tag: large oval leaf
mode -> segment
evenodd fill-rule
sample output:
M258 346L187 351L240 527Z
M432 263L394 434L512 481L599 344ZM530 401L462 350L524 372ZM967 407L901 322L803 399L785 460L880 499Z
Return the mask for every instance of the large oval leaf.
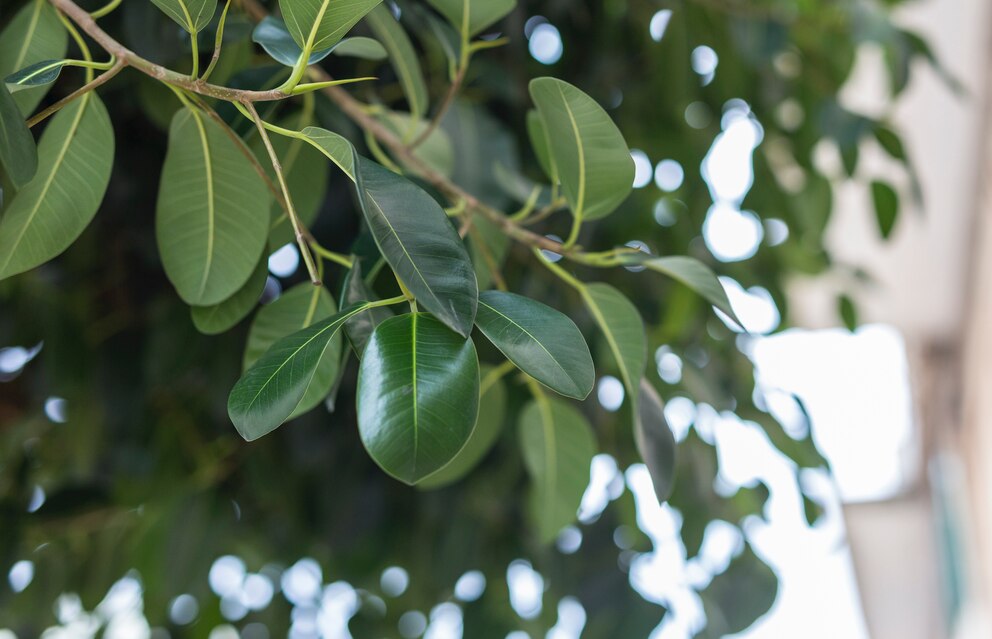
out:
M616 362L623 382L632 402L636 401L640 381L644 373L647 356L647 341L643 323L637 309L625 296L612 286L602 283L593 283L584 286L581 293L586 305L605 337Z
M664 404L654 387L646 380L642 380L635 418L634 428L635 442L639 453L649 471L657 498L661 502L667 500L672 491L676 469L676 454L677 446L675 438L664 416Z
M572 406L540 394L524 407L519 419L519 439L525 463L532 480L530 510L538 529L540 541L547 544L554 540L562 528L575 521L581 499L589 482L591 461L597 450L592 430L584 416Z
M496 442L503 424L507 398L505 384L500 378L481 388L479 415L476 425L467 443L451 462L419 483L418 488L434 489L452 484L466 475L482 460ZM485 366L481 368L481 378L485 384L487 374L493 369Z
M508 14L516 4L515 0L427 0L458 29L468 37L474 36Z
M382 254L395 272L414 295L420 305L462 336L468 337L475 318L478 299L478 289L474 270L464 245L439 204L418 186L372 161L360 158L357 186L365 219Z
M160 255L167 275L182 299L190 305L207 306L219 303L239 290L251 275L265 247L269 226L270 193L237 143L221 125L198 110L185 108L176 113L170 126L169 143L159 189L156 217L156 233Z
M605 110L591 98L573 85L555 78L545 77L531 80L530 93L544 124L554 165L573 213L579 219L596 219L609 214L625 199L632 189L634 174L634 165L624 138Z
M318 51L330 48L339 42L354 25L379 4L383 0L280 0L279 4L287 27L294 40L303 50L309 47L309 51Z
M65 58L68 38L67 32L60 22L56 12L47 0L30 0L14 17L0 35L0 77L5 77L29 65L45 60ZM13 97L24 116L33 111L44 96L47 88L20 92Z
M475 426L479 403L479 365L473 341L458 336L428 314L414 313L392 318L377 326L367 346L360 365L357 396L359 433L371 457L390 475L408 484L414 484L444 466L454 458L467 442Z
M191 317L196 328L202 333L210 335L221 333L231 328L247 316L258 302L264 289L268 271L268 261L263 255L251 276L242 288L229 298L213 306L201 307L195 306L191 308Z
M419 57L404 29L385 5L369 12L368 23L376 37L388 52L391 65L399 81L410 108L411 113L416 119L427 113L428 101L428 94L423 72L419 62Z
M19 108L5 85L0 84L0 165L17 188L22 187L34 177L38 167L37 149L34 138L27 126Z
M216 12L217 0L151 0L155 5L190 34L195 34L209 24Z
M302 49L290 33L283 20L273 16L267 16L257 24L252 33L252 41L260 45L276 61L286 66L294 67L302 54ZM314 64L321 61L329 55L332 49L313 50L309 57L309 64Z
M230 393L228 404L228 415L244 439L251 441L270 432L299 412L299 407L306 397L317 376L321 362L327 360L327 351L344 324L351 316L365 309L366 305L356 305L279 340L240 378ZM338 366L339 360L336 356L333 360Z
M110 178L114 152L114 134L106 109L95 94L90 93L67 106L57 114L42 136L38 153L38 169L32 180L18 192L0 220L0 279L31 269L60 254L81 234L98 210Z
M554 309L534 300L510 292L488 291L480 294L476 324L486 337L511 361L524 372L562 395L583 400L592 389L595 379L594 365L587 345L582 335L571 319Z

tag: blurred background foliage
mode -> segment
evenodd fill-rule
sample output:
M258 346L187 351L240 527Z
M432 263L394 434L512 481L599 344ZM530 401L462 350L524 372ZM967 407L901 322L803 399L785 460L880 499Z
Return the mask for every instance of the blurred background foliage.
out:
M451 601L460 605L466 638L504 637L516 629L541 637L557 621L559 600L574 596L588 615L583 637L644 637L667 612L630 586L629 567L652 548L621 472L639 461L623 413L609 412L592 396L581 407L595 427L600 450L617 462L606 500L553 547L540 546L526 510L527 479L516 440L515 418L528 396L526 386L508 378L500 439L474 472L454 485L432 491L407 487L385 476L364 453L354 425L354 361L342 382L341 399L252 444L243 442L226 418L226 395L238 375L249 321L218 337L199 335L159 267L153 234L153 212L169 114L179 105L164 88L135 72L126 72L100 91L113 117L118 147L110 189L97 219L68 253L39 269L0 283L0 435L0 575L31 562L34 579L22 591L0 586L0 625L28 638L59 622L53 603L61 593L77 593L82 608L92 611L125 574L140 580L148 624L175 637L205 637L226 618L208 575L217 558L230 554L283 590L259 611L224 607L228 620L279 636L315 609L290 597L285 575L317 574L317 583L346 582L358 610L347 624L354 637L415 636L420 622L404 613ZM666 193L649 180L612 217L586 227L579 243L596 250L639 241L657 254L691 254L746 288L766 289L780 312L779 328L790 321L782 285L792 275L853 268L833 264L822 240L831 209L831 182L854 174L860 141L872 137L913 176L898 136L886 124L843 109L837 99L862 43L873 42L885 52L893 99L906 87L914 58L936 65L924 42L889 21L896 0L527 0L498 26L510 44L475 56L462 97L442 125L451 141L455 182L510 213L521 205L509 187L515 178L544 179L526 138L527 81L548 74L573 82L608 108L630 145L652 159L677 160L685 179ZM681 375L648 375L665 400L677 395L757 423L799 471L826 466L802 422L779 424L756 389L746 342L691 291L654 273L577 268L580 279L610 281L635 301L647 323L651 353L665 346L681 360ZM739 210L752 211L764 238L750 258L719 261L702 235L715 196L700 167L731 111L758 124L752 183ZM759 484L728 494L715 488L719 465L711 434L690 430L679 445L678 479L670 504L682 518L681 536L688 559L697 555L709 523L720 520L734 526L762 515L768 489ZM767 611L776 597L776 576L745 543L728 567L698 591L709 621L701 635L715 637L742 630ZM178 28L148 2L129 0L105 21L110 32L140 54L180 70L188 67L189 45ZM617 372L578 298L536 265L523 247L512 247L503 275L511 289L569 313L590 341L600 375ZM358 211L340 172L316 173L327 185L312 232L324 246L344 253L362 244ZM278 69L250 43L248 19L232 14L223 58L213 80L240 86L265 84ZM402 22L417 46L435 105L447 87L447 65L425 3L402 0ZM331 56L322 63L334 77L378 75L381 80L352 88L361 100L403 110L403 96L388 65ZM510 606L507 569L523 558L543 577L543 608L527 620ZM362 143L364 137L321 95L314 106L318 123ZM535 57L534 31L541 23L556 28L563 53L547 66ZM477 600L454 589L467 571L482 571L487 587ZM46 100L50 103L79 85L81 75L68 69ZM560 212L534 227L542 233L566 234L568 215ZM835 148L844 174L825 174L814 157ZM410 583L397 597L383 570L402 566ZM183 617L184 593L196 598L198 613L191 623ZM0 22L7 23L24 2L3 0ZM838 321L857 322L850 300L841 298ZM294 107L278 106L268 119L293 118ZM880 233L898 211L883 202ZM804 505L811 526L821 511L809 497ZM299 274L277 281L283 290L306 276ZM481 349L483 362L499 363L497 352ZM364 23L354 33L372 35Z

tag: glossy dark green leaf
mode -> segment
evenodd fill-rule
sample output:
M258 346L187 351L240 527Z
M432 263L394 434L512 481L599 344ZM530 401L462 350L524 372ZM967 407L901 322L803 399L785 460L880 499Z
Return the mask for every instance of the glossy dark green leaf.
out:
M677 443L664 415L664 404L654 387L646 380L641 380L640 391L634 425L635 442L639 453L649 471L657 498L661 502L666 501L671 494L675 479Z
M218 334L230 329L248 315L258 302L264 289L268 273L268 259L263 256L245 285L232 296L216 305L204 307L191 306L191 317L194 325L200 332L209 335Z
M606 339L611 352L615 359L623 382L632 401L636 399L639 388L639 383L644 373L647 356L647 342L643 322L637 309L625 296L612 286L604 283L593 283L585 286L581 293L586 305Z
M61 23L55 10L47 0L30 0L12 19L0 35L0 77L5 77L25 67L44 60L61 59L66 56L68 35ZM46 89L40 88L20 92L13 97L23 115L30 114L44 97Z
M530 502L530 512L536 523L541 543L551 543L562 529L575 521L582 497L589 483L591 461L596 452L596 444L592 430L585 417L570 404L540 395L524 407L519 418L519 439L526 467L532 479Z
M492 221L478 215L469 231L468 242L469 251L476 274L479 288L484 289L489 287L496 279L497 275L501 270L510 248L510 240Z
M352 57L374 61L384 60L388 57L388 53L381 43L372 38L364 37L351 37L343 40L331 50L335 55L341 57Z
M190 34L195 34L207 26L213 18L217 5L217 0L151 0L155 5Z
M251 441L267 434L299 412L312 386L318 382L319 370L322 362L332 361L336 369L340 362L339 354L332 358L328 357L331 346L347 319L364 309L366 305L356 305L276 341L265 353L239 380L231 391L228 402L228 413L237 430L246 440ZM329 382L332 386L337 370Z
M294 67L302 54L302 48L294 39L283 20L273 16L266 16L254 29L252 33L252 41L260 45L273 59L282 64L290 67ZM309 63L314 64L326 58L331 52L330 47L319 50L312 50L309 59Z
M481 371L482 384L478 420L467 443L452 461L444 467L418 483L419 488L432 489L450 485L467 475L486 455L498 439L505 415L507 396L505 385L501 379L497 379L486 386L487 375L492 371L492 367L482 366Z
M8 277L35 267L62 253L84 230L98 210L110 178L114 152L114 134L106 109L96 94L90 93L62 109L53 119L42 136L38 151L38 168L33 178L15 196L0 219L0 278Z
M879 230L883 239L888 239L897 220L899 208L899 200L898 195L891 185L880 181L872 181L871 186L872 198Z
M67 60L46 60L35 63L7 76L4 81L9 91L13 93L32 88L50 85L59 77L62 69L66 64Z
M634 167L627 144L619 130L604 109L591 98L573 85L555 78L545 77L531 80L530 93L546 130L550 153L566 196L575 216L580 219L594 219L606 216L624 201L633 187Z
M380 6L369 12L368 23L377 39L381 43L388 53L391 65L399 81L414 118L420 118L427 112L428 102L427 86L417 53L405 31L386 6Z
M593 387L595 379L594 365L584 338L572 320L560 312L537 301L509 292L487 291L480 294L476 324L482 332L501 352L521 370L560 394L578 399L585 399Z
M516 4L516 0L428 0L428 2L450 21L453 26L469 38L489 27L512 11Z
M219 303L239 290L252 274L265 247L269 229L271 194L231 132L199 110L184 108L176 114L170 127L169 143L160 183L156 214L156 235L161 259L167 275L182 299L189 305L207 306Z
M360 359L371 335L379 324L393 316L392 312L386 307L378 307L357 315L348 321L345 326L345 334ZM364 282L362 263L359 259L355 258L352 268L346 273L342 287L341 304L345 306L361 301L375 301L376 299Z
M305 328L334 314L338 310L333 298L325 287L316 287L306 281L292 287L285 291L274 301L261 307L252 322L246 343L243 359L243 370L247 371L258 361L273 344L285 337Z
M418 303L459 334L468 337L475 319L478 297L477 281L472 265L462 241L438 203L414 183L363 157L359 165L357 186L365 219L382 254L395 272L417 299Z
M359 434L370 456L390 475L408 484L414 484L448 464L466 444L476 423L479 404L479 366L475 348L471 340L461 337L427 314L415 313L390 318L376 328L367 346L360 366L357 396Z
M293 38L301 48L316 51L328 49L337 44L354 25L379 4L383 0L278 0L287 27Z
M652 257L639 253L630 256L629 263L635 263L664 274L682 283L705 299L711 304L727 315L740 326L740 321L735 314L725 290L719 280L711 269L697 259L684 256Z
M35 175L38 167L38 154L34 138L27 126L19 108L5 86L0 85L0 164L16 187L25 186Z

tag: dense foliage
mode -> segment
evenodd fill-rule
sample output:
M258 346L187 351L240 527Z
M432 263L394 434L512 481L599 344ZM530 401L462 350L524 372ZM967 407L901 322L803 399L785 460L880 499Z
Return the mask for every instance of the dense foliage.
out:
M920 38L894 27L880 2L725 2L442 0L341 0L92 2L32 0L4 6L0 53L0 305L0 345L8 347L0 385L0 568L30 559L36 578L24 592L0 591L0 624L32 637L56 622L50 604L62 592L76 592L88 610L129 570L143 581L145 617L179 636L205 636L224 619L206 575L217 556L236 554L255 572L314 556L330 580L351 583L363 604L348 624L354 637L392 636L402 614L448 601L461 574L480 569L489 584L481 598L461 604L466 637L500 637L520 628L540 636L556 622L556 602L573 595L586 608L586 637L646 637L666 612L631 588L627 572L652 541L638 529L638 510L617 476L606 509L576 520L594 456L605 452L622 470L644 461L658 497L680 514L686 555L698 554L708 523L761 517L768 489L758 483L729 495L717 490L718 456L706 427L676 438L666 422L663 400L678 395L757 423L799 472L825 466L803 423L779 424L755 384L742 327L714 270L747 287L764 287L786 320L785 277L833 268L821 239L831 208L831 179L814 157L825 145L837 148L846 176L857 180L858 146L871 137L914 176L898 137L887 124L845 110L836 99L860 44L870 40L885 49L894 95L904 89L913 57L932 58ZM700 591L711 637L740 631L769 609L777 594L774 572L747 546ZM753 181L728 205L696 168L734 117L754 122ZM720 263L700 235L710 209L723 203L770 231L756 253ZM511 609L505 585L507 566L526 557L545 578L544 611L526 620ZM646 157L673 159L684 173L672 186L642 187L628 143ZM556 25L565 55L538 62L527 50L524 25ZM883 237L897 222L899 199L891 184L869 182ZM295 602L277 598L272 605L230 620L263 622L282 635ZM379 575L394 564L408 571L411 588L385 606ZM604 375L620 380L624 401L616 412L591 393ZM185 592L202 602L190 626L169 617L170 603ZM652 363L659 351L679 354L682 374L663 382ZM269 276L270 254L299 254L299 273ZM579 525L582 547L562 552L561 531ZM694 58L702 44L719 65L703 73ZM842 320L856 322L849 299L839 299ZM806 515L813 522L819 507L807 498Z

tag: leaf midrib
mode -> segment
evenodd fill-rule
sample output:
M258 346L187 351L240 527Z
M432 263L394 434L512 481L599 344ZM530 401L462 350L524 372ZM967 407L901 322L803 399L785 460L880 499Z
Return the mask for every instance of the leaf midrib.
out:
M487 308L498 315L502 317L511 324L516 327L525 334L539 346L565 375L568 379L577 384L577 383L552 353L544 346L543 342L539 340L529 331L517 322L511 318L480 299L479 304Z
M586 174L585 153L583 141L577 123L570 105L560 84L558 84L557 88L562 99L564 107L568 115L576 141L579 167L578 186L578 194L574 216L581 221L584 213L584 205L586 185Z
M196 123L201 141L201 146L204 157L207 191L208 230L207 235L207 253L206 262L198 294L201 298L206 289L212 265L216 231L215 214L215 199L212 161L206 129L200 116L196 111L191 109L190 111Z

